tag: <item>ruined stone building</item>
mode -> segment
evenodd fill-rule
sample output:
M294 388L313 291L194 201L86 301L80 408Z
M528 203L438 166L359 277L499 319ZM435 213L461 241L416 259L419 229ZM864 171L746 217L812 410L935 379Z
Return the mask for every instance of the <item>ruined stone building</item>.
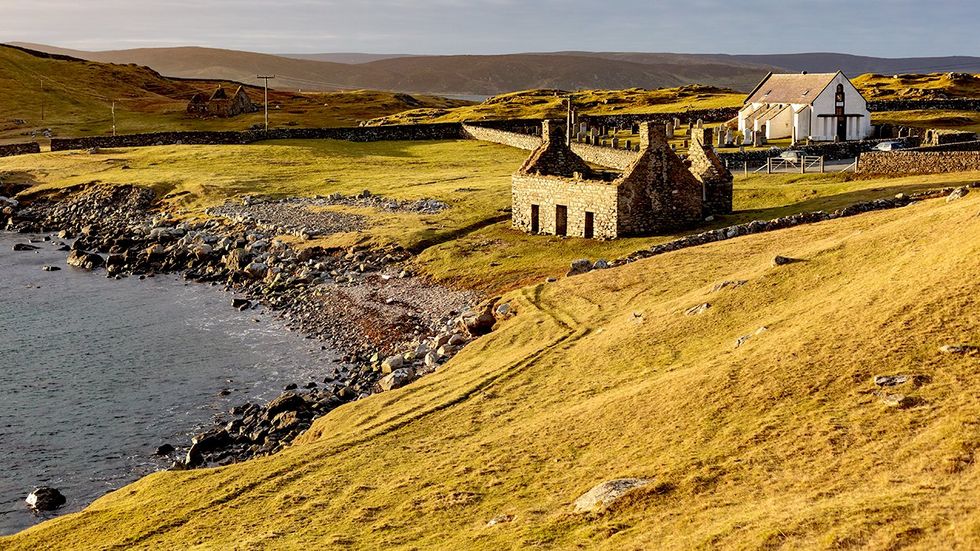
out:
M712 129L706 128L693 128L691 137L690 146L686 160L690 166L690 171L702 186L705 209L708 214L728 214L732 212L733 200L733 176L715 152L712 145L713 133Z
M544 121L542 134L543 142L512 177L512 227L526 232L608 239L622 236L662 232L694 225L711 213L731 212L731 176L710 146L710 135L701 137L700 147L693 149L691 166L696 168L697 175L669 148L663 124L645 123L640 125L640 150L635 160L621 173L593 168L569 148L562 126L554 122Z
M223 87L219 85L209 98L203 93L197 93L191 99L187 107L187 112L192 115L218 117L232 117L240 114L256 112L258 108L251 100L245 91L243 86L239 86L234 95L229 97Z

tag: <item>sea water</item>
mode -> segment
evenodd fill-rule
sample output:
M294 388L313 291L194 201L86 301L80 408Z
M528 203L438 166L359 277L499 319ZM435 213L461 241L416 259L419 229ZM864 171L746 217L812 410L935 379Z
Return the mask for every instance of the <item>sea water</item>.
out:
M174 277L107 279L104 271L89 273L66 266L66 252L57 250L57 240L35 242L41 251L12 251L13 245L42 237L0 233L0 534L12 534L44 519L28 510L23 498L36 486L46 485L60 489L69 502L55 514L77 511L95 499L146 474L167 467L172 460L152 457L158 445L187 445L192 434L225 416L232 405L274 398L286 383L319 380L336 364L336 356L318 342L287 331L270 313L254 310L240 312L230 307L231 295L215 287L184 282ZM60 271L42 271L44 265L60 266Z

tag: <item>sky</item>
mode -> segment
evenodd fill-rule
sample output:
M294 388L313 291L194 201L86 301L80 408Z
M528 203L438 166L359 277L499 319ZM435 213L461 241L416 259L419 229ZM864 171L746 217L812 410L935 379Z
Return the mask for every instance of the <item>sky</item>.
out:
M669 0L433 0L0 0L0 42L32 42L85 50L189 45L277 53L357 52L412 54L483 54L572 50L750 54L825 51L885 57L980 55L980 0Z

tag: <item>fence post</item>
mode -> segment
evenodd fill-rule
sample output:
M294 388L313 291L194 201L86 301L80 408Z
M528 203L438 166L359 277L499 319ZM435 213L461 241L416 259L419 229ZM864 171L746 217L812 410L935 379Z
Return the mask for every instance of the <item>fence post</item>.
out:
M746 161L743 161L743 173L746 177L748 174L747 164L747 159Z
M805 174L806 166L806 157L804 154L801 159L801 174Z
M822 154L819 159L820 174L825 172L824 160L824 156Z
M772 166L771 168L772 163L772 159L771 157L767 157L767 174L771 174L772 172Z

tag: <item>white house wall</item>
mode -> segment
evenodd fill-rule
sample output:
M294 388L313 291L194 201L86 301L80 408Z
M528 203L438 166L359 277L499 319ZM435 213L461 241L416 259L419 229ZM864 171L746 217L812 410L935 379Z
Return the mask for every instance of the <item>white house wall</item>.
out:
M791 106L787 106L776 113L764 122L766 129L766 138L772 140L792 137L792 128L793 123L792 110Z
M867 102L858 91L843 74L838 74L813 102L813 119L814 127L810 137L816 141L833 141L836 134L836 120L833 116L827 117L818 117L818 115L833 115L835 111L835 99L837 84L843 84L845 96L845 114L860 114L864 116L857 118L849 118L848 122L847 139L852 140L864 139L871 134L870 113L867 108Z

